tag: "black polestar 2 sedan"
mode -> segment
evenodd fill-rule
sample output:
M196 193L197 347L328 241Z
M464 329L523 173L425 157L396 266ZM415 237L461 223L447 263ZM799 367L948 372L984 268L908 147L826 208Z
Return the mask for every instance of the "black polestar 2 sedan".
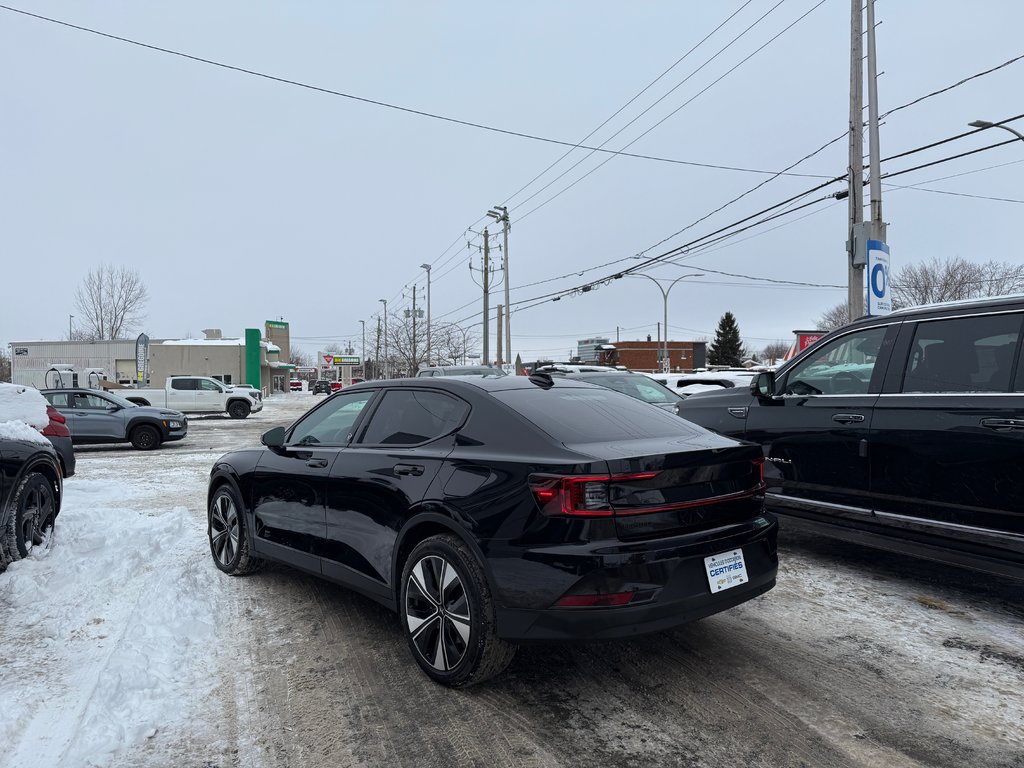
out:
M529 377L434 377L361 383L332 395L288 427L275 427L262 436L263 447L230 452L214 463L209 486L208 536L215 565L231 576L253 572L265 559L282 562L361 592L396 611L414 657L425 673L439 683L456 687L486 680L507 667L518 643L614 639L660 631L728 609L771 590L777 574L776 520L765 512L761 448L712 433L622 393L574 380L535 374Z

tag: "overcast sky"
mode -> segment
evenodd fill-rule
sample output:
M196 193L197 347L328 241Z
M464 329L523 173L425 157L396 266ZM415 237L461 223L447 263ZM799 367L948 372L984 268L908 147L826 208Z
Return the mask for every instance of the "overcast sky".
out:
M481 298L467 265L479 261L481 217L494 204L509 206L512 301L521 301L587 282L701 236L845 172L848 148L842 139L792 170L810 177L781 177L678 236L652 247L768 177L763 174L617 156L550 201L610 156L577 150L530 186L518 191L566 152L566 147L454 124L231 71L0 10L1 283L0 342L65 338L78 284L100 262L137 268L151 293L144 330L154 337L184 337L214 326L233 336L283 316L295 342L310 353L331 342L360 344L360 320L366 321L368 345L384 297L395 311L407 306L413 284L425 289L424 262L433 263L433 319L478 324ZM337 2L87 2L22 0L16 7L107 33L359 97L560 141L579 142L728 18L743 2ZM672 89L672 93L606 145L618 150L678 108L627 152L756 170L779 171L847 130L850 2L828 0L733 72L712 83L817 4L818 0L751 0L737 15L584 144L599 145ZM816 205L649 272L660 278L703 272L676 285L668 308L671 339L710 338L723 312L731 310L751 348L785 338L846 298L845 289L787 286L718 275L709 270L842 287L846 281L846 202ZM1021 261L1024 141L901 176L893 182L1014 202L887 187L883 199L894 268L934 256ZM1016 1L882 0L877 4L880 110L885 111L1023 54L1024 4ZM655 335L663 298L651 281L633 277L512 314L513 355L564 357L580 338L599 335L626 340ZM1023 60L890 116L880 130L883 158L961 133L974 118L996 121L1024 112ZM998 128L882 165L883 172L899 170L1011 138ZM556 281L526 285L619 259L625 262ZM765 18L696 74L697 69L766 12ZM837 184L804 199L809 201L843 188ZM996 165L1003 166L939 181L932 180Z

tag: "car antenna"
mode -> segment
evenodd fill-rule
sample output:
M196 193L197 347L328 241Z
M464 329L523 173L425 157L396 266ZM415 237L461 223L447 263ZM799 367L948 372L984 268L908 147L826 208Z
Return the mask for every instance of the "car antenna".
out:
M542 372L535 372L528 377L528 380L532 383L544 389L550 389L554 384L554 379L550 374Z

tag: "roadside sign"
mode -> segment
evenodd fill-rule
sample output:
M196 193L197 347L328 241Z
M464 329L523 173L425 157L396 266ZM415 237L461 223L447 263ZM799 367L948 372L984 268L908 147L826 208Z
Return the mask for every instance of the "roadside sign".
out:
M335 355L327 361L330 362L335 366L346 365L354 366L361 365L361 360L360 356L352 355Z
M867 314L873 316L886 315L892 312L892 303L889 288L890 253L888 245L878 240L868 240L867 245L867 257L868 301Z
M329 366L332 362L333 358L333 356L329 354L326 354L322 356L324 360L324 362L328 364Z
M149 342L150 340L147 334L142 333L137 337L136 344L136 360L137 368L136 372L137 382L141 384L145 382Z

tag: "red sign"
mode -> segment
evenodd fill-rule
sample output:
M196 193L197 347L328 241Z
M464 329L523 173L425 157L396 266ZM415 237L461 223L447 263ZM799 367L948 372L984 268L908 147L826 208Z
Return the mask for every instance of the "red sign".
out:
M329 365L333 360L333 355L323 355L323 358L325 362Z

